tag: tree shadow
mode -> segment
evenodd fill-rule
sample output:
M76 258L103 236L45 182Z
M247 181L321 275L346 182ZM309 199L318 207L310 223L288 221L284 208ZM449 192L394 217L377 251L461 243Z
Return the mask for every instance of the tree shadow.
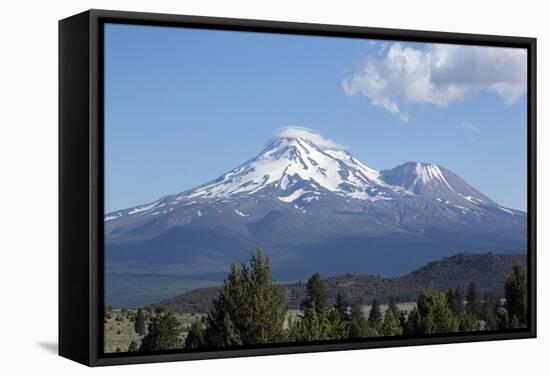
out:
M46 351L56 355L58 354L58 343L56 342L49 342L45 341L43 342L39 342L38 341L37 346L40 347Z

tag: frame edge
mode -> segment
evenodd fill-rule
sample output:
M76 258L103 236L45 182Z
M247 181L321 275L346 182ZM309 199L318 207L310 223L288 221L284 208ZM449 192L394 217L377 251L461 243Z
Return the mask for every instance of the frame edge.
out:
M91 282L89 267L90 248L88 242L89 209L81 204L88 201L89 183L89 156L88 152L89 136L89 125L88 118L90 113L88 88L90 80L89 63L89 42L90 32L88 27L90 11L87 11L59 21L59 100L59 243L58 256L59 274L58 279L59 307L58 325L59 355L86 365L90 365L90 306L89 293Z

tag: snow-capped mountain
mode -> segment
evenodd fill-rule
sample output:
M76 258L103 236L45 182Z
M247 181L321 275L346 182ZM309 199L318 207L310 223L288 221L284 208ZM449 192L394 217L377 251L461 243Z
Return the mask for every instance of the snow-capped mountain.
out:
M409 162L388 170L381 171L381 179L387 184L400 187L413 194L432 199L445 204L475 210L481 208L487 209L492 208L499 209L507 213L521 215L521 212L506 208L499 205L464 181L464 180L450 170L435 164L429 164L418 162Z
M237 201L253 198L260 199L271 198L289 204L299 201L303 203L321 200L323 196L333 195L349 199L363 201L394 200L415 196L464 210L480 210L490 208L498 208L504 212L513 215L521 215L521 212L505 208L500 206L468 184L457 175L441 166L417 162L409 162L388 170L378 171L369 167L344 150L322 149L310 140L305 134L298 137L277 137L256 157L211 182L194 189L165 197L151 203L107 214L105 219L110 229L124 218L154 217L160 215L172 215L173 210L198 204ZM195 216L202 217L204 212L198 209ZM237 214L243 217L248 216L241 211L235 210Z
M227 198L257 193L268 194L278 191L287 192L293 192L293 188L297 183L306 181L310 183L310 187L302 193L305 194L309 191L319 193L323 189L339 195L352 198L376 200L383 197L383 193L377 192L377 188L383 183L379 180L379 172L369 168L355 159L347 152L332 150L323 150L304 137L293 138L281 137L275 139L259 156L224 175L212 183L181 195L176 199L208 199ZM286 197L278 197L285 202L293 201Z
M417 162L409 162L389 170L379 171L368 166L337 145L312 132L300 130L296 132L285 132L273 139L260 154L216 179L193 189L163 197L154 202L105 214L105 229L107 273L120 273L128 264L154 266L157 273L182 273L192 275L196 278L216 279L219 270L225 272L227 263L246 254L258 243L265 248L281 278L306 278L310 268L331 274L338 272L367 271L382 274L399 274L410 270L436 258L461 251L471 252L490 251L525 251L526 216L523 212L502 207L472 187L457 175L442 166Z

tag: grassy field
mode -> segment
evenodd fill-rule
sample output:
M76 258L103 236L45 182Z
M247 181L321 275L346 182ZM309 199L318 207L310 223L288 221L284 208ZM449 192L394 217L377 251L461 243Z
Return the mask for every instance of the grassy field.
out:
M106 353L117 352L126 352L132 340L136 342L139 347L142 337L135 332L134 323L131 318L135 315L137 310L113 310L105 321L104 326L105 342L104 350ZM187 331L192 322L201 318L205 314L189 313L174 313L185 330ZM411 310L415 307L416 303L412 302L408 303L397 303L399 309L407 312ZM300 312L299 310L288 310L288 318L296 318ZM363 310L367 316L370 311L370 305L364 305ZM381 304L380 308L383 315L389 306ZM186 332L183 335L186 336Z
M134 328L134 322L131 321L131 318L138 310L127 310L123 311L119 310L113 310L110 315L110 318L105 318L104 329L105 340L104 343L104 350L106 353L115 352L126 352L132 340L136 341L139 347L142 337L137 334ZM176 313L175 315L185 329L186 331L191 323L205 315L202 314L190 313Z

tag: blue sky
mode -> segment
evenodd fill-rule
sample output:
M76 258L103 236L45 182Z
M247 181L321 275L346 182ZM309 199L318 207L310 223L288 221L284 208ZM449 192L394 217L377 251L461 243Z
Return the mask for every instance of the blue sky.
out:
M410 160L437 163L452 170L482 192L504 206L526 210L526 183L527 123L525 85L526 56L521 50L387 42L323 37L299 36L111 24L105 29L105 212L154 201L161 196L186 190L211 180L256 155L282 127L305 126L347 147L352 154L371 167L378 169L391 168Z

